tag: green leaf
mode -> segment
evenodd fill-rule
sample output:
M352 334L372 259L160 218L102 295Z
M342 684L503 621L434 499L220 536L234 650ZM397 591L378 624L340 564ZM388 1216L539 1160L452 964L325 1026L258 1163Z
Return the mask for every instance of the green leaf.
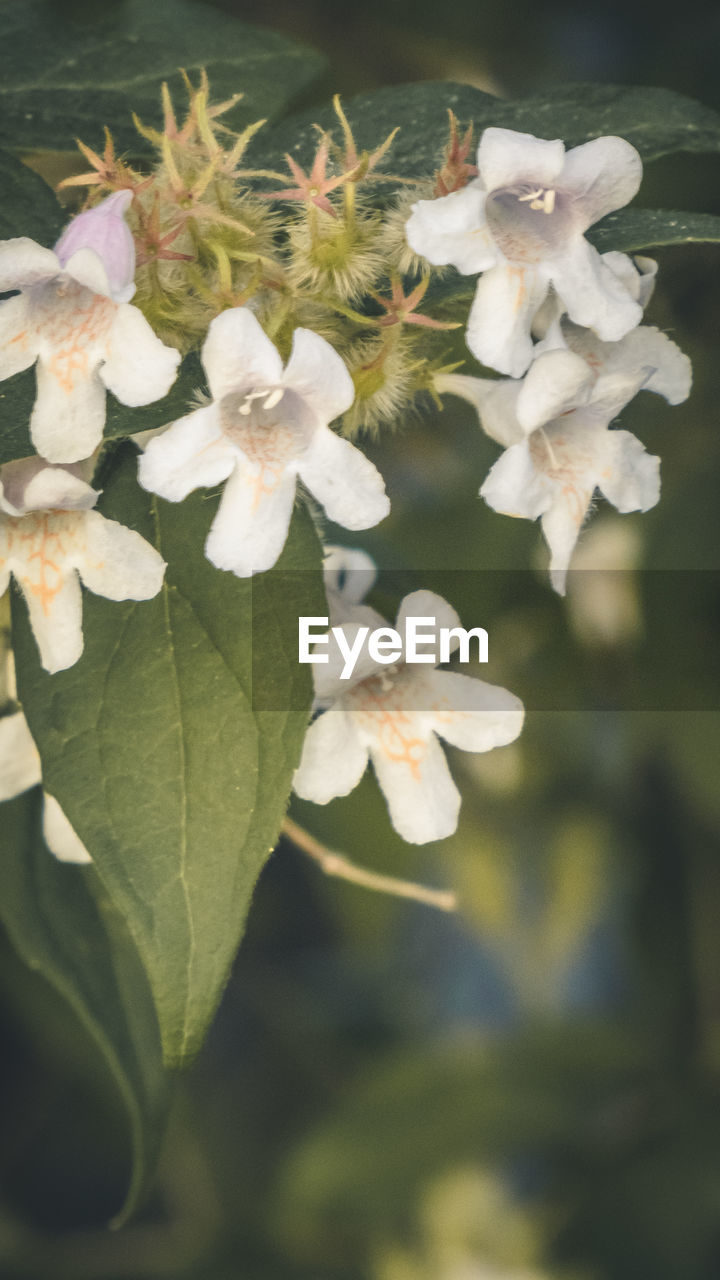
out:
M223 119L234 128L264 117L277 117L316 78L324 66L321 55L278 34L248 26L207 5L184 0L126 0L108 5L55 4L45 0L6 0L0 7L0 142L12 150L73 150L77 135L94 148L103 143L102 125L110 127L119 150L143 155L149 146L134 130L130 112L135 111L147 123L161 128L160 86L166 79L180 107L186 99L178 69L182 67L197 81L201 67L207 70L215 102L242 91L244 100Z
M383 168L406 177L421 178L430 176L439 164L448 135L447 109L452 109L463 125L474 122L476 141L485 128L492 125L528 132L542 138L562 138L570 147L606 134L616 134L631 142L646 161L677 151L720 151L720 114L688 98L665 89L589 84L567 84L552 92L514 101L505 101L469 86L447 82L430 82L387 87L349 99L344 106L359 148L372 149L398 125L400 129ZM308 164L318 143L314 123L339 135L338 119L330 106L293 116L256 141L253 155L266 166L276 167L289 149L301 163Z
M26 235L42 244L52 244L58 237L67 216L51 189L43 179L13 156L0 149L0 188L2 195L0 206L0 240Z
M20 696L43 761L43 777L93 856L104 885L129 926L147 972L155 1000L166 1062L180 1065L196 1053L216 1007L241 936L255 881L278 836L307 724L312 692L309 668L297 664L297 615L324 612L319 543L309 515L299 510L277 570L253 582L217 570L203 557L203 543L217 504L202 492L176 506L151 497L136 486L136 450L127 445L101 500L104 513L134 527L156 544L168 563L165 586L155 601L117 604L84 593L85 656L73 667L50 677L41 669L22 603L14 601L14 631ZM253 679L261 686L262 697L253 698Z
M134 1164L126 1201L118 1221L125 1219L136 1205L152 1176L164 1128L170 1093L170 1079L163 1067L157 1023L148 984L135 948L118 913L104 893L92 868L57 863L46 847L42 836L40 792L38 788L2 806L2 824L0 916L10 939L25 963L42 976L64 997L99 1048L117 1086L130 1121Z
M702 242L720 243L720 218L714 214L647 209L632 207L609 215L587 233L589 240L602 252L613 249L631 253L650 247Z

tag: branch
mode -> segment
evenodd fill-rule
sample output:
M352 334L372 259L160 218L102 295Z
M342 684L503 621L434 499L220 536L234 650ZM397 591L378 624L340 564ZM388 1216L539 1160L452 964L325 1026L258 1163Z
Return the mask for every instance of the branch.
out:
M343 879L367 889L415 901L451 913L457 909L457 898L453 891L436 890L419 884L376 873L358 866L345 856L329 849L290 818L285 818L280 832L296 846L318 864L326 875Z

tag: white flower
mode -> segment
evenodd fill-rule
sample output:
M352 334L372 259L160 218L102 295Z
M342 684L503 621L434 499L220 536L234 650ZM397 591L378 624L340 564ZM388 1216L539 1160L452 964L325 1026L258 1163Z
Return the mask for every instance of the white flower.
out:
M91 510L99 495L73 469L50 466L36 457L0 467L0 595L7 589L11 573L17 579L25 598L43 666L52 673L73 665L83 652L81 582L94 593L115 600L148 600L161 589L165 566L161 556L140 534Z
M642 166L638 152L622 138L600 137L566 152L561 140L548 141L507 129L487 128L478 148L479 179L441 199L416 202L405 230L411 248L436 265L453 264L462 274L484 273L478 284L466 334L469 348L484 364L517 378L524 373L532 358L531 324L552 283L573 322L593 328L603 340L616 341L641 321L641 307L623 282L585 239L583 234L594 222L631 201L640 186Z
M0 717L0 802L14 798L42 781L40 758L23 713L16 712ZM76 863L90 863L91 858L55 798L43 791L43 832L46 845L59 860Z
M201 355L214 401L177 421L163 435L150 440L138 466L141 485L171 501L181 501L191 490L228 481L206 542L205 553L214 565L243 577L272 568L283 548L289 527L298 476L323 507L330 519L351 530L365 529L378 523L390 510L381 475L361 452L326 425L350 407L354 398L353 382L340 356L317 333L297 328L287 367L251 311L241 307L223 312L213 320Z
M573 351L558 348L539 355L523 381L487 381L478 395L478 408L485 431L507 447L481 487L480 494L496 512L540 520L551 554L551 579L556 590L564 595L567 569L579 532L597 489L621 512L646 511L656 504L660 495L659 458L648 454L639 440L626 430L609 429L610 422L641 388L655 390L673 402L686 396L689 388L689 365L673 343L657 330L641 327L606 353L598 340L585 333L584 339L601 358L595 368Z
M300 797L322 804L348 793L359 783L370 758L385 796L394 827L404 839L414 844L445 838L455 831L461 798L452 778L437 736L466 751L484 751L512 742L520 733L524 714L521 702L508 691L462 674L436 669L437 657L428 665L416 666L400 661L390 667L375 664L367 653L359 659L351 682L339 680L342 661L331 653L328 665L314 665L317 702L327 708L309 727L293 787ZM434 593L419 590L403 599L395 628L403 636L408 617L431 617L437 627L459 627L459 617L449 604ZM348 642L352 643L357 623L342 626ZM384 626L384 620L376 614L376 626Z
M0 242L0 292L20 291L0 304L0 380L29 368L37 361L37 395L29 424L33 447L50 462L67 463L87 458L101 442L106 414L106 390L110 391L123 403L134 407L147 404L166 395L175 378L180 354L160 342L137 307L113 299L105 265L95 249L83 246L64 261L54 252L25 237Z
M610 251L601 255L601 260L625 287L633 299L645 310L654 291L658 267L656 260L638 255L631 256L617 251ZM543 351L567 345L562 333L562 324L568 309L552 287L544 302L534 316L532 323L532 334L538 340L533 351L533 357L537 358Z
M332 626L348 621L363 622L365 615L372 616L372 622L368 625L375 625L376 611L366 609L363 602L368 592L372 589L377 577L377 568L371 556L362 550L333 544L324 546L323 569L324 583Z

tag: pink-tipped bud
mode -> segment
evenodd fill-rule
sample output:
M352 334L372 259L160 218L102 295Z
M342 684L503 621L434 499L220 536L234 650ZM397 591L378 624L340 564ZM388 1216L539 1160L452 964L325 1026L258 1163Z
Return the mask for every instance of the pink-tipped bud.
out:
M124 189L109 196L97 206L74 217L54 247L54 251L62 266L66 265L72 256L80 250L89 249L96 253L103 263L109 282L111 297L117 302L127 302L134 295L135 249L133 238L123 216L133 198L130 190Z

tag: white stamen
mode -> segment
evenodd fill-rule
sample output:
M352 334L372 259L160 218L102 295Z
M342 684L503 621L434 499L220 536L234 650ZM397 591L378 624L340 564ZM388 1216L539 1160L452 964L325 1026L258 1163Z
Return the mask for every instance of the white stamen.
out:
M536 201L543 193L543 188L540 187L535 190L518 197L518 202L525 202ZM535 207L533 204L531 207Z
M284 389L281 387L277 387L269 393L263 407L268 411L277 405L284 395Z
M252 413L252 404L249 402L250 398L249 396L248 399L239 406L238 411L239 415L248 416Z
M555 207L556 193L554 189L550 189L545 192L543 207L545 213L550 214L552 213Z

